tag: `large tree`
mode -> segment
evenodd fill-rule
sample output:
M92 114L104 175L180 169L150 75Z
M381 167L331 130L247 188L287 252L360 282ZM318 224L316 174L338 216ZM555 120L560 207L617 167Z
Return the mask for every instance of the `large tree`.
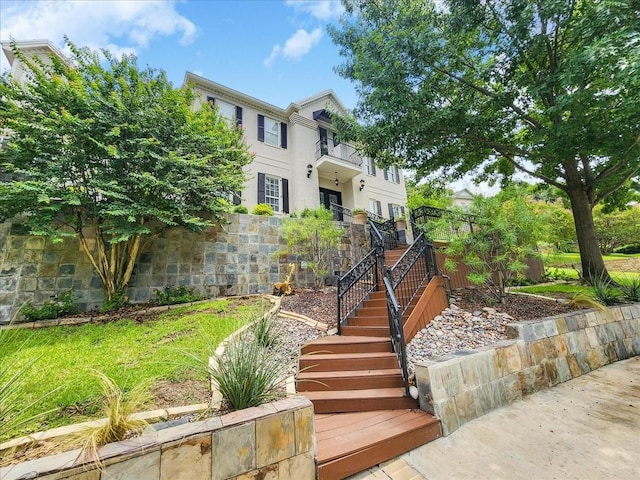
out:
M345 0L346 13L339 26L329 29L347 62L337 68L340 74L356 83L361 98L355 112L357 121L344 130L363 142L366 154L385 164L398 161L424 175L439 169L454 176L476 171L479 179L507 178L519 170L562 190L570 199L585 278L607 275L596 237L592 213L593 207L623 189L640 173L640 0L366 0Z
M139 69L133 56L114 57L105 51L100 53L78 48L68 41L72 54L67 60L51 55L51 64L26 56L13 44L14 55L26 66L27 79L20 84L9 77L0 82L0 125L9 132L8 144L0 149L0 221L20 215L32 234L45 236L60 242L66 237L78 237L82 248L103 284L107 302L124 293L145 241L168 227L181 227L197 231L222 220L230 195L242 187L244 180L242 167L251 161L241 130L230 125L211 108L192 110L194 92L188 88L173 88L163 72L149 68Z

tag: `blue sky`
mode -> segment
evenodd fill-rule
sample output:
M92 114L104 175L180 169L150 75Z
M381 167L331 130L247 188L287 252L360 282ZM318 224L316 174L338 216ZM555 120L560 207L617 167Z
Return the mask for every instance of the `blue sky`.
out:
M348 108L354 108L357 100L353 84L335 74L333 70L342 60L326 31L327 24L335 22L343 10L339 1L221 0L158 1L154 0L0 0L0 38L7 41L11 35L15 40L46 39L61 47L66 34L76 45L94 48L107 48L115 53L123 52L136 53L140 66L149 66L165 70L174 85L182 84L185 72L190 71L280 107L331 88ZM8 69L8 63L2 54L0 70Z

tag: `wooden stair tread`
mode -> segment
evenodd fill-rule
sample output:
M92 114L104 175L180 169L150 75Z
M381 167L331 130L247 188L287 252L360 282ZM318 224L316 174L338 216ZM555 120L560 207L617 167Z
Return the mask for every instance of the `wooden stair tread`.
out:
M353 353L314 353L304 354L300 356L300 360L314 360L318 361L323 360L341 360L364 359L392 358L396 359L396 355L391 352L357 352Z
M297 378L309 379L313 379L329 377L338 378L348 378L357 376L360 377L387 375L401 375L399 368L393 368L391 369L378 369L358 370L336 371L324 371L300 372Z
M379 337L373 337L359 336L355 337L332 335L321 337L319 338L305 344L305 345L316 344L322 344L345 343L379 343L384 341Z
M303 395L311 400L316 400L337 399L344 400L355 399L359 400L391 398L408 398L404 396L404 387L390 387L386 388L382 388L357 390L340 390L304 392Z
M322 420L317 421L318 431L318 442L317 459L320 464L343 457L357 451L391 438L403 435L410 431L418 430L424 427L439 423L437 419L427 413L408 410L398 410L394 411L382 411L390 414L382 415L360 416L358 423L346 422L343 418L344 426L340 428L322 431L321 426ZM335 415L342 417L350 413ZM361 413L378 413L376 412L357 412Z

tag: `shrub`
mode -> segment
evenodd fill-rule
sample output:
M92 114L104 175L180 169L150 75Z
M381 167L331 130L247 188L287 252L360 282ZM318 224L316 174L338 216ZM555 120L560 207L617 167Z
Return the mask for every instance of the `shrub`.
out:
M640 302L640 276L633 276L631 277L625 277L618 282L618 287L621 292L624 299L630 302Z
M195 287L179 286L165 286L163 290L154 289L155 298L152 302L158 305L168 305L198 301L203 299L204 297L193 288Z
M117 290L113 295L111 299L105 299L102 304L99 310L102 313L110 312L116 310L120 309L128 305L129 305L128 298L126 295L124 290Z
M21 312L26 321L35 321L49 319L54 319L62 316L75 314L79 312L78 307L73 297L73 289L60 294L60 295L57 301L47 301L39 307L34 307L30 302L22 307Z
M636 254L640 253L640 244L636 244L638 245L631 245L619 248L615 250L616 253L627 254Z
M244 334L236 337L228 343L225 352L210 369L211 378L215 381L227 407L232 410L237 410L256 406L276 399L280 397L279 385L286 376L288 365L278 361L275 355L261 345L256 337Z
M620 291L614 288L611 279L604 277L591 277L590 282L593 291L593 295L596 300L605 305L612 305L620 302L621 296Z
M271 315L265 315L255 321L252 327L252 331L255 338L258 343L265 348L273 345L277 341L279 330L275 317Z
M248 213L248 209L246 206L242 205L238 205L234 207L232 211L235 213L242 214L246 214Z
M272 207L270 205L262 203L257 203L254 207L252 211L252 214L257 215L262 215L273 216L274 214Z

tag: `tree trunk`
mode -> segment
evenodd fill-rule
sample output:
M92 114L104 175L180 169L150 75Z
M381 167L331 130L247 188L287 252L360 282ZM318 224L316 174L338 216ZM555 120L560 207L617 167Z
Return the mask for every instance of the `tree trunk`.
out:
M567 192L569 197L573 214L582 267L582 275L585 280L589 282L594 278L610 279L602 255L597 238L593 219L592 206L584 189L580 186L579 188L571 189Z

